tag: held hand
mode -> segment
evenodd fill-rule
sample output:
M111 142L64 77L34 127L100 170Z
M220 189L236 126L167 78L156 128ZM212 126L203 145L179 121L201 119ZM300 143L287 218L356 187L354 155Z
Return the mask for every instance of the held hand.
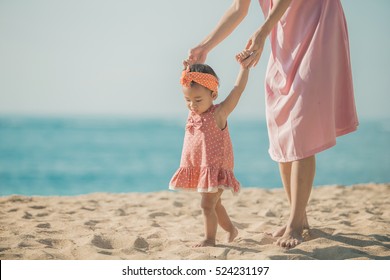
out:
M202 63L202 64L205 63L207 56L207 52L202 46L198 46L189 50L189 52L188 59L186 60L189 64Z
M236 56L237 61L245 68L252 67L256 66L261 57L262 53L264 47L265 39L260 32L256 32L248 41L247 45L245 50Z
M183 61L183 70L187 70L185 69L189 68L190 64L191 65L188 59L184 60Z
M240 53L236 55L236 59L240 64L243 69L247 69L249 67L245 67L242 62L243 61L251 55L251 52L248 50L246 49L240 52Z

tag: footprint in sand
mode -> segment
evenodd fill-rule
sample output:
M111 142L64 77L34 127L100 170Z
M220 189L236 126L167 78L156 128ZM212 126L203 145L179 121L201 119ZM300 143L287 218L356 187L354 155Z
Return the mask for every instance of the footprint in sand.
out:
M243 241L243 242L251 244L259 244L259 242L253 239L249 238L240 239Z
M94 226L100 222L95 220L91 220L86 222L83 224L89 226Z
M39 224L35 227L42 228L51 228L51 227L50 223L42 223L40 224Z
M30 247L34 246L30 243L25 241L23 241L19 243L17 247L18 248L24 248Z
M7 200L10 202L14 202L14 203L18 202L22 202L22 203L26 202L30 202L32 201L32 197L25 197L16 195L9 198L11 199Z
M155 212L148 215L150 216L148 217L153 218L161 216L165 216L169 215L168 213L160 212Z
M277 216L275 212L270 209L268 209L264 214L265 217L276 217Z
M340 212L339 216L347 218L349 218L349 213L345 212L341 213Z
M161 238L161 233L157 232L156 232L152 234L147 237L148 239Z
M133 246L134 248L139 250L144 251L149 249L149 244L144 238L140 237L139 237L134 241Z
M50 248L54 247L53 246L53 242L55 242L55 240L53 239L41 239L39 240L38 241L38 242L45 245Z
M153 227L161 227L160 224L159 225L156 221L152 221L154 222L150 225Z
M20 237L22 241L18 244L18 248L25 247L30 247L35 246L34 241L35 243L35 236L33 235L27 234L25 235L21 235Z
M220 260L227 260L228 253L229 253L231 249L225 249L221 254L215 257L215 259Z
M21 218L26 219L32 219L33 217L34 216L26 211L24 216Z
M82 210L93 211L95 211L97 209L95 208L81 207Z
M118 216L126 216L126 212L122 209L118 209L115 211L115 215Z
M379 215L379 216L383 214L382 210L381 212L377 207L366 207L365 210L368 213L374 215Z
M99 254L108 255L112 255L112 253L107 251L98 251Z
M194 217L198 216L202 214L202 211L200 210L196 210L192 211L191 215Z
M322 212L327 213L331 213L333 210L329 207L323 207L319 210Z
M351 222L346 220L342 220L344 221L340 221L339 223L347 226L352 226Z
M174 201L173 206L178 207L183 207L183 203L176 201Z
M243 208L247 208L248 207L247 204L240 202L237 204L237 207Z
M44 209L47 207L45 206L30 206L29 208L38 210L40 209Z
M39 217L44 217L49 215L49 213L40 213L35 216Z
M92 241L91 242L93 245L99 248L106 249L113 249L111 242L111 241L99 235L94 235L94 237Z

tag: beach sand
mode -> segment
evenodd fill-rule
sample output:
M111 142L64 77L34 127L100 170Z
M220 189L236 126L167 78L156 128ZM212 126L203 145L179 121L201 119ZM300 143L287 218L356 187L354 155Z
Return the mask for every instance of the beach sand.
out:
M226 234L218 227L217 247L194 248L190 247L203 238L203 221L200 206L200 194L193 193L165 191L153 193L131 193L121 194L99 193L76 196L44 197L10 196L0 197L0 260L15 259L77 259L97 260L102 259L161 259L165 260L180 259L186 260L211 259L334 259L390 259L390 184L363 184L351 186L332 186L314 187L308 206L309 221L311 228L310 235L305 242L292 249L284 249L272 244L277 240L266 234L284 224L288 216L288 202L282 189L244 188L237 197L228 192L223 193L223 202L240 233L233 243L225 243Z

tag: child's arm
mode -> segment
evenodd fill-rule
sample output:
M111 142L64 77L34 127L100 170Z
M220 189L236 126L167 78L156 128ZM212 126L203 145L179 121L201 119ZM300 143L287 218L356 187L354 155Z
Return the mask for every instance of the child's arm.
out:
M245 88L247 83L249 72L249 68L244 68L242 65L236 80L235 86L225 100L221 102L215 113L217 124L220 129L224 129L226 126L226 122L229 115L234 109L238 103L239 99L240 99L241 95Z

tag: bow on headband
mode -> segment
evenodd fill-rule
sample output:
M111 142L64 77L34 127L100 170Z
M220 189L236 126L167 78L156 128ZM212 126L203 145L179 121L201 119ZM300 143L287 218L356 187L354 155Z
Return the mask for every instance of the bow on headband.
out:
M214 75L206 73L198 72L190 72L188 68L185 70L183 70L182 75L180 81L182 85L186 87L190 87L191 82L193 81L209 89L214 92L218 92L218 81L216 77Z

